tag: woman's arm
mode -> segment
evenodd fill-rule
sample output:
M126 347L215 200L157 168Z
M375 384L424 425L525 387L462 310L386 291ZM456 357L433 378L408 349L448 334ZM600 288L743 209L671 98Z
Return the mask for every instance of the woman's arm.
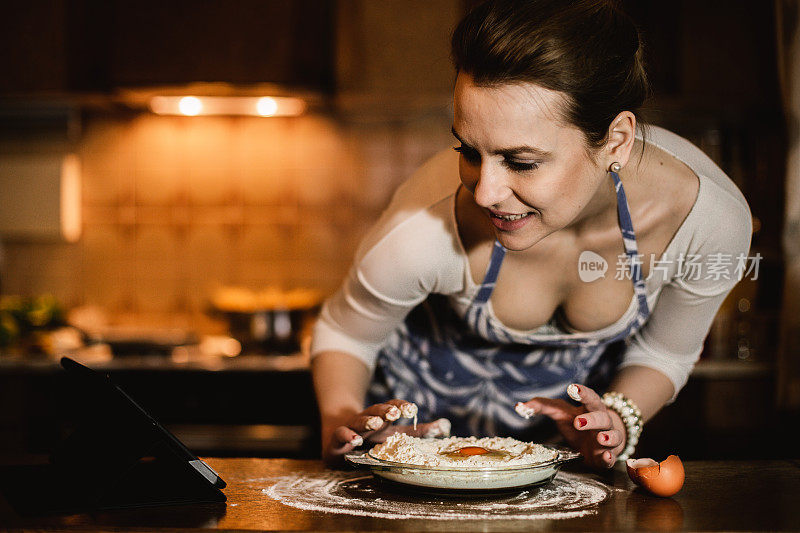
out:
M456 232L452 222L452 196L458 185L458 156L450 149L435 156L415 173L394 195L391 204L361 242L352 267L339 290L327 300L313 329L311 349L313 379L322 421L323 455L330 460L336 460L351 450L359 439L378 442L394 431L410 432L406 427L393 425L398 408L407 415L417 406L398 399L364 409L364 401L378 354L389 336L413 308L420 303L432 292L451 294L463 289L464 263L456 244ZM380 416L384 422L379 431L372 431L362 426L371 417ZM437 432L428 424L420 424L416 430Z
M621 369L616 376L610 386L609 390L618 392L630 399L638 406L641 412L643 422L650 420L674 395L674 386L671 380L663 373L652 368L641 366L629 366Z
M312 376L321 420L322 443L323 457L326 461L331 461L331 450L343 447L345 443L338 443L332 447L333 432L363 410L364 399L370 379L370 371L362 361L351 355L343 352L327 351L317 354L311 361ZM348 449L339 453L347 453Z

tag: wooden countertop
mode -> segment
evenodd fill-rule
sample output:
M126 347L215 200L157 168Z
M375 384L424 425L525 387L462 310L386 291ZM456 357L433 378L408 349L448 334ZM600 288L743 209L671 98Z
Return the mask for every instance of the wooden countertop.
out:
M800 461L702 461L685 463L686 481L682 491L672 498L657 498L635 490L621 465L610 471L597 474L577 465L567 469L581 480L600 481L612 488L606 500L589 508L590 514L570 519L481 519L469 520L391 519L301 509L285 505L262 492L275 482L275 478L301 473L322 478L326 472L320 462L279 459L213 459L206 460L227 482L227 503L164 507L42 518L22 518L16 515L4 500L0 499L0 528L25 531L41 530L150 531L252 530L333 531L519 531L542 530L565 531L612 531L665 530L720 531L726 530L775 531L800 530ZM381 498L390 513L408 503L410 497L383 488L375 483L375 498ZM458 500L448 500L441 509L458 508Z

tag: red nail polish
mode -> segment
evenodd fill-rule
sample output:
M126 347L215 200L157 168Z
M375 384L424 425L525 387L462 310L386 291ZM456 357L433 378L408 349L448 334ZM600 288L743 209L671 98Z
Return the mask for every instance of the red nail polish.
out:
M603 440L607 442L609 440L609 436L607 434L603 434Z
M586 419L582 418L578 418L579 426L582 427L586 426L588 422Z

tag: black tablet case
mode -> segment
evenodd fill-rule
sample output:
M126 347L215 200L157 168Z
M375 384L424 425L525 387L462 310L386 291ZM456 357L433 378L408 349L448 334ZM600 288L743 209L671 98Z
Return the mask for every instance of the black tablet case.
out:
M49 464L8 466L0 469L0 486L14 509L23 515L59 514L158 505L227 501L221 490L226 483L207 465L195 456L176 438L155 420L107 376L98 373L68 358L63 358L61 362L72 383L89 401L81 414L82 422L78 430L63 442L51 456Z

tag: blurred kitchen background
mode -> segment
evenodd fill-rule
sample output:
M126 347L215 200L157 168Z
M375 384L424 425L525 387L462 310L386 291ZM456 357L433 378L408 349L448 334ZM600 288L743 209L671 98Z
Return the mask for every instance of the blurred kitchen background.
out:
M0 380L0 455L45 453L74 426L70 387L56 363L67 354L109 374L198 454L311 457L318 455L316 411L304 347L308 328L321 300L338 287L361 237L385 207L394 189L432 154L454 145L450 132L454 73L448 58L450 32L474 0L188 0L152 1L35 0L8 6L0 22ZM754 215L753 255L761 254L758 277L742 281L723 305L707 340L702 359L678 401L658 415L643 433L640 454L676 453L686 458L796 455L785 428L800 417L799 330L800 187L796 155L800 83L797 1L622 1L643 30L653 93L645 117L692 140L712 157L744 191Z

